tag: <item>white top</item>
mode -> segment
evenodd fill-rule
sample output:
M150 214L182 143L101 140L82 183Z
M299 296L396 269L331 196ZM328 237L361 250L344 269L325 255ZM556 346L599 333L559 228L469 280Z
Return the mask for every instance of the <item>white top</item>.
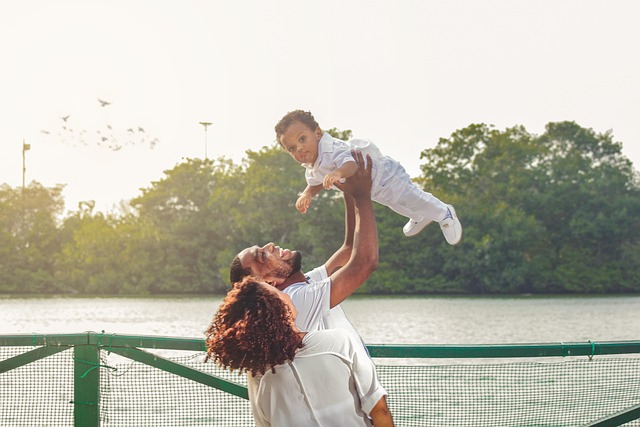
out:
M361 151L365 157L368 153L373 160L379 159L383 157L377 146L368 140L360 139L353 139L346 142L332 137L329 133L325 132L318 143L318 155L314 164L303 164L306 170L305 177L308 185L313 186L322 184L325 176L330 172L340 167L348 162L356 162L351 153L352 148ZM372 172L372 178L375 186L377 175L377 169L374 162L374 166Z
M340 305L330 308L330 300L331 282L325 267L321 266L305 274L308 282L301 282L290 285L282 291L289 295L298 313L297 317L295 321L297 327L304 332L308 332L327 329L342 328L350 331L360 338L356 330L346 316Z
M350 342L360 343L358 353L364 355L371 365L376 383L376 389L380 394L374 404L383 396L387 394L377 381L374 364L368 355L364 342L346 316L340 305L330 308L330 298L331 282L324 264L305 274L307 281L293 284L282 290L289 295L298 313L295 323L301 331L308 332L332 330L332 332L350 335ZM261 408L263 404L256 392L263 377L247 374L249 397L252 411L258 427L271 424L260 424L260 418L264 412ZM323 368L323 385L335 380L333 376L328 375L329 370ZM334 419L332 424L323 424L328 426L335 425L339 426L348 424L341 424L339 419ZM305 404L298 401L296 397L292 397L292 409L296 405ZM339 387L346 391L351 389L339 386L340 383L335 383L339 385L329 386L333 390ZM287 390L281 390L281 400L288 396ZM304 406L298 406L298 412L303 412L309 416L307 411L303 411ZM274 422L274 426L297 425L295 424L279 424ZM302 352L303 348L296 356L294 363ZM303 424L297 424L302 426L319 424ZM306 338L313 334L306 334ZM364 413L370 413L370 409ZM334 345L338 345L337 341Z
M387 394L377 380L375 366L355 337L346 331L339 329L308 332L303 339L304 347L298 351L293 361L277 366L275 374L268 371L256 381L248 381L248 390L257 427L270 426L282 427L321 426L352 427L372 426L368 415L379 400Z

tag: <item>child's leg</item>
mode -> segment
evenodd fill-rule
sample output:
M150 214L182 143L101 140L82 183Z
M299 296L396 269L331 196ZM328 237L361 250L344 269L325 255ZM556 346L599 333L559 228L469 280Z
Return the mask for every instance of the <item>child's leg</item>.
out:
M444 219L447 214L448 206L443 202L432 194L422 190L413 181L396 187L393 191L399 196L396 200L388 205L391 209L400 214L415 221L439 222Z
M428 220L428 222L434 221L439 222L447 215L447 205L432 194L424 191L413 182L408 174L400 164L392 159L387 158L387 162L384 167L383 175L377 187L372 189L372 199L377 202L389 207L397 213L416 221Z
M423 229L433 221L438 222L443 233L448 243L454 245L460 241L462 230L461 225L452 206L443 202L432 194L422 190L409 177L401 166L396 170L394 175L384 181L384 188L374 193L373 199L378 202L387 206L396 212L408 218L409 222L403 227L404 234L408 236L415 236Z

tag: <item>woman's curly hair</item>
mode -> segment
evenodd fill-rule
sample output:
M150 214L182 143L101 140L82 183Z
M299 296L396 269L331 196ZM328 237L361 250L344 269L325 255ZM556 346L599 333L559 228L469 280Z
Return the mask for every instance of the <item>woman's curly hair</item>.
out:
M249 372L253 375L264 374L269 368L275 373L275 366L293 359L297 350L302 347L302 339L291 325L291 311L285 302L267 288L268 284L259 281L252 277L246 277L229 291L206 332L207 360L211 358L218 365L241 372Z

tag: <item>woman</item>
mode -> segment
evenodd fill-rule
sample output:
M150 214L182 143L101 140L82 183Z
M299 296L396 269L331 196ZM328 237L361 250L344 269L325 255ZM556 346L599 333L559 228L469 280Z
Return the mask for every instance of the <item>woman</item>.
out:
M288 295L265 283L248 276L229 291L206 333L207 357L222 366L258 377L260 381L249 381L249 397L257 426L342 426L393 426L392 418L382 401L386 393L377 380L374 365L361 344L349 331L337 329L303 333L293 324L297 313Z

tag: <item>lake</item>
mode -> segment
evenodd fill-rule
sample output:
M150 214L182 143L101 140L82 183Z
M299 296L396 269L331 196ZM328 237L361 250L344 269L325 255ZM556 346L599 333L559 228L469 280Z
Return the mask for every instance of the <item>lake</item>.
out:
M640 296L535 296L489 297L432 296L418 297L353 296L342 304L345 311L367 344L466 344L523 343L631 340L640 340ZM222 299L220 295L194 297L100 298L56 297L39 298L0 296L0 334L17 333L72 333L90 331L122 334L202 337Z

